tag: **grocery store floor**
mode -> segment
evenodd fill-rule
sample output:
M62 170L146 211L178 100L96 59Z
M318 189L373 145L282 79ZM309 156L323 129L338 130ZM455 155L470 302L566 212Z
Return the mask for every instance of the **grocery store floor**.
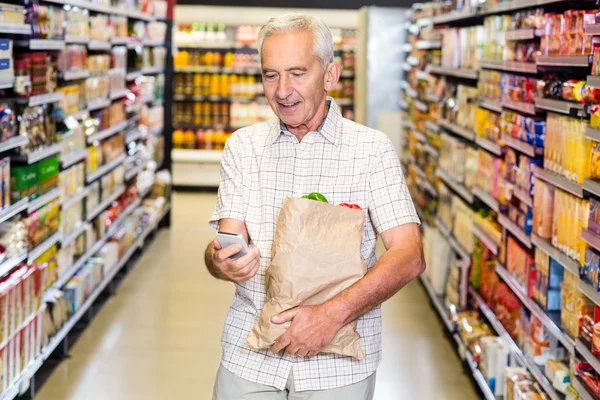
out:
M214 206L215 194L176 193L174 200L173 222L170 230L163 229L117 290L117 295L107 301L71 349L70 356L59 364L37 394L34 400L115 400L210 399L215 375L221 355L220 334L233 292L233 285L212 279L203 266L203 252L205 245L214 235L206 223ZM443 336L440 324L419 283L415 281L384 305L384 359L378 371L375 400L420 399L470 400L478 398L449 341Z

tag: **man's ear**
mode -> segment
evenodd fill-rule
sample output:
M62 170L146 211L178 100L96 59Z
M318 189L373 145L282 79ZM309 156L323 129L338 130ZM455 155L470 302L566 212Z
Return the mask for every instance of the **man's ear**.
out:
M331 62L327 67L325 72L324 81L324 86L326 91L330 91L334 90L339 80L342 68L340 63L336 62Z

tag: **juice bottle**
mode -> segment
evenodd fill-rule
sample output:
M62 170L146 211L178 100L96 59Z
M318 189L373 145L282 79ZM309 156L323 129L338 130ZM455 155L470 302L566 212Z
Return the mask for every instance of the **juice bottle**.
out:
M221 103L221 113L223 121L223 124L228 125L229 125L229 104L225 102L223 103Z
M256 93L256 81L254 76L252 75L251 75L247 77L247 96L250 97L255 97Z
M238 96L243 97L248 97L247 84L247 80L246 76L240 76L239 80L238 89Z
M222 124L220 112L220 103L215 102L211 104L211 118L213 122L213 124Z
M202 77L202 96L208 96L210 92L210 75L208 74L204 74Z
M209 95L212 96L219 96L220 83L219 80L219 75L215 74L212 74L211 77L210 84L210 88Z
M193 83L193 95L196 96L202 96L202 74L194 74Z
M209 64L216 67L221 67L223 64L223 54L219 52L215 52L214 54L213 52L213 57L212 64Z
M221 75L220 76L220 96L224 97L228 97L230 95L229 88L229 77L227 74L223 74Z
M200 102L195 102L194 104L193 121L194 125L201 125L202 123L202 106Z
M233 65L233 58L234 60L233 53L230 51L225 54L223 62L224 67L229 68L231 68Z
M215 58L214 53L213 53L209 51L204 55L203 66L212 66Z
M196 141L196 137L192 129L187 129L184 135L184 145L186 149L194 149L195 147Z
M196 134L196 148L199 149L205 149L205 133L203 129L198 129L197 133Z
M211 150L213 149L214 131L211 129L207 129L205 132L205 138L204 136L205 142L205 149L207 150Z
M184 134L182 130L180 129L175 129L172 136L173 146L176 149L180 149L184 148Z
M239 96L239 76L234 74L230 76L229 83L229 90L230 96L234 97Z
M204 119L203 124L206 125L210 125L212 124L211 115L210 116L211 110L210 103L208 102L204 102L203 105L203 117Z

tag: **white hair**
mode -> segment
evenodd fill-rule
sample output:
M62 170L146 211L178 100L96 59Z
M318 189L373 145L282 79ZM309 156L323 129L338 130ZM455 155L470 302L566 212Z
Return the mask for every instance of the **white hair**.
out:
M257 39L257 44L259 52L262 56L262 46L265 39L275 34L282 33L288 33L300 31L307 31L313 33L314 43L314 53L319 58L324 70L334 59L334 51L333 40L331 32L326 24L318 18L306 14L296 13L288 13L278 17L272 18L260 29Z

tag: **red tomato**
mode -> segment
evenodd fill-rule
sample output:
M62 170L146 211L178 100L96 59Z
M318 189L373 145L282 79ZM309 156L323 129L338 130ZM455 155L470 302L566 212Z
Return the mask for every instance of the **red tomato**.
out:
M355 204L351 204L350 207L352 209L362 210L362 209L359 205Z

